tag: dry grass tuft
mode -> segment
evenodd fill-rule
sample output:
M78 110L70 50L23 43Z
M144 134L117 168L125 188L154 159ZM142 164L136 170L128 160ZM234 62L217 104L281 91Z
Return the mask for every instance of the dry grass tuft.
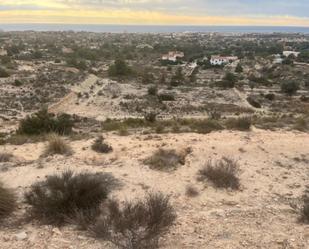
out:
M13 157L14 156L10 153L0 153L0 163L3 162L9 162Z
M203 181L206 179L212 182L216 187L220 188L224 188L239 189L240 185L239 179L238 177L239 167L237 161L234 160L226 157L224 157L220 160L214 161L208 161L206 165L199 171L198 175L198 180Z
M43 154L43 156L56 155L54 154L65 155L72 155L73 152L71 146L64 141L61 137L55 134L53 134L48 136L48 143Z

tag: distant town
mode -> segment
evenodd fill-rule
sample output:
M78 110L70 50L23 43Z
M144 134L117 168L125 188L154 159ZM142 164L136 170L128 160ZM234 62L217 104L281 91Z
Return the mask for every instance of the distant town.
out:
M309 220L309 177L309 35L304 33L227 33L221 32L105 33L62 31L8 31L0 34L0 249L74 248L79 249L188 249L247 249L251 248L288 249L307 249L309 244L308 224Z

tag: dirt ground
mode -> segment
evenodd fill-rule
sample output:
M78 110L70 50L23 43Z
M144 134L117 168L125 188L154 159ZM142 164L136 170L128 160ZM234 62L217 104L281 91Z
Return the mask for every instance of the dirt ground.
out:
M10 187L16 190L21 199L20 208L15 215L0 226L0 249L74 248L85 249L114 248L111 244L93 239L84 232L78 231L70 226L59 228L37 224L36 222L27 222L23 219L25 207L22 201L23 194L32 183L44 179L46 175L70 169L77 171L104 172L112 173L122 184L122 188L113 192L110 196L124 201L135 198L140 198L149 191L160 191L171 196L171 201L177 212L177 219L170 231L160 242L160 248L169 249L199 248L238 249L262 248L281 249L287 248L304 249L309 248L309 226L298 222L300 201L305 188L309 186L309 133L278 131L274 132L255 129L249 132L235 132L229 131L215 132L207 135L195 134L133 135L122 137L112 134L106 135L106 141L115 148L111 154L99 155L90 149L92 140L73 141L71 144L75 153L69 157L55 156L42 159L40 156L44 148L44 143L0 146L0 151L13 153L15 157L12 163L0 163L0 178ZM197 182L197 172L208 160L221 158L227 156L238 160L241 170L240 175L241 191L221 190L214 188L210 182ZM186 159L186 163L172 172L155 171L144 165L143 160L161 147L179 149L190 147L193 151ZM189 197L185 195L187 185L193 186L199 190L198 197Z

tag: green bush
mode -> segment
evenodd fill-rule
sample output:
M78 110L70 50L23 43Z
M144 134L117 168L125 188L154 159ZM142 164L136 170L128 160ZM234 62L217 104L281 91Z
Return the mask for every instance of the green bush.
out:
M47 109L43 109L38 112L30 116L28 116L24 119L20 121L19 127L17 131L18 134L36 135L53 132L59 134L63 135L68 134L72 132L73 125L73 121L71 120L70 116L66 114L62 114L57 116L53 116L52 114L48 113Z
M115 60L114 64L110 66L108 72L109 76L115 77L118 76L127 76L132 74L133 72L132 70L127 64L124 60L120 60L118 59L116 60Z
M222 81L218 83L220 87L227 88L234 88L237 81L237 79L236 75L230 72L227 72L224 77Z
M269 100L270 101L271 101L275 100L276 96L274 93L269 93L265 95L265 98Z
M150 86L148 89L148 95L153 95L153 96L157 95L158 90L156 86Z
M252 89L257 85L271 86L272 84L265 76L257 77L253 75L251 75L247 78L251 81L249 82L253 82L250 84L253 84L253 87L250 88ZM255 83L257 84L254 84Z
M156 120L157 114L153 112L148 112L150 113L146 113L144 116L145 121L152 123L154 123Z
M163 93L158 95L158 99L161 101L175 101L175 96L172 94L167 93Z
M183 74L182 69L181 67L178 67L177 70L173 76L172 76L170 84L172 84L170 85L176 87L182 84L185 79Z
M242 73L243 72L243 68L241 64L239 63L238 63L235 69L235 72L238 73Z
M299 89L299 84L297 82L293 81L286 81L281 84L281 91L286 94L290 96L294 95Z
M1 68L0 69L0 78L6 78L10 76L10 75L5 69Z
M15 80L13 84L14 86L18 87L23 85L23 84L20 80L16 79Z

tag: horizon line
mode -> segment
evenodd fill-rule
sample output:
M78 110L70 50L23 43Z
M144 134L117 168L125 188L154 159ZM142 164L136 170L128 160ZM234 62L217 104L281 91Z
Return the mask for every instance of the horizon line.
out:
M235 24L231 25L227 24L137 24L131 23L127 24L107 23L74 23L52 22L37 22L21 23L15 22L17 23L4 23L0 24L0 29L2 27L1 26L14 25L66 25L66 26L70 25L81 26L85 25L94 26L150 26L177 27L185 26L192 27L285 27L294 28L292 27L299 28L309 28L309 26L293 25L261 25L255 24L249 25Z

